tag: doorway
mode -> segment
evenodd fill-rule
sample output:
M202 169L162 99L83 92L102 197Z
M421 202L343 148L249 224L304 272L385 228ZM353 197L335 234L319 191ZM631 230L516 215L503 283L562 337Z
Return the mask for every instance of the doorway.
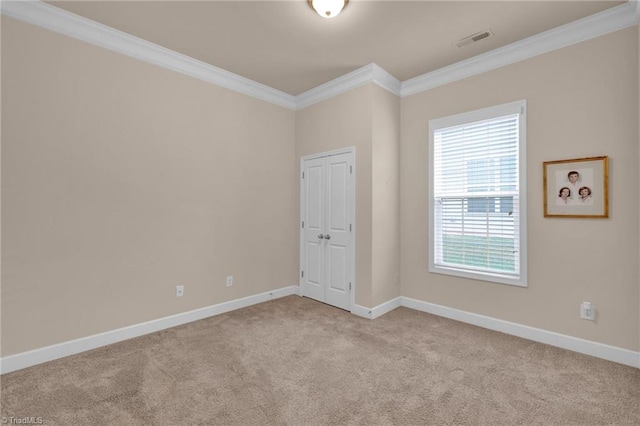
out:
M354 249L355 223L355 176L354 172L355 148L346 149L301 157L301 231L300 254L300 280L301 295L350 311L353 304L355 261Z

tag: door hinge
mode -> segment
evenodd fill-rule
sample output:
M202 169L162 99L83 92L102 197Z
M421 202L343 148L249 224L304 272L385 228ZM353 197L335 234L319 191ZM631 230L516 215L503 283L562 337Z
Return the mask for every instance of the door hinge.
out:
M304 228L304 221L302 221L302 228Z
M305 173L303 171L302 173L302 179L306 178L305 177Z
M304 278L304 271L301 271L301 277Z
M350 231L351 233L352 231L352 225L351 223L349 227Z
M352 165L350 165L350 174L352 174Z
M349 286L349 290L352 290L352 284L350 281Z

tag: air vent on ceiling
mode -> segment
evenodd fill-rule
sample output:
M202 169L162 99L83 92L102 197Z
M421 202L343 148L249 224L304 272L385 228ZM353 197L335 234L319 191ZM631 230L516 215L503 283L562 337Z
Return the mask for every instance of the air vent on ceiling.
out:
M479 32L466 37L460 40L456 45L459 48L478 41L495 36L490 29L483 31Z

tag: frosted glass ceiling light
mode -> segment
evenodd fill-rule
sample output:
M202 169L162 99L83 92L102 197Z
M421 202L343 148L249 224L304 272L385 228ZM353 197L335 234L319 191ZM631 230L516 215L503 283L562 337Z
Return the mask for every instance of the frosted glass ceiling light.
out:
M323 18L332 18L338 15L348 3L349 0L308 0L309 5Z

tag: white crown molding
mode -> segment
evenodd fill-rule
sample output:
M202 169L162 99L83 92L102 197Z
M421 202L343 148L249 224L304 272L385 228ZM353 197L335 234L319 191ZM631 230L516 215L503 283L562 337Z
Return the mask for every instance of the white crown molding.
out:
M28 1L1 1L2 14L147 62L268 102L290 109L301 109L372 82L400 97L408 96L562 48L637 24L640 11L640 2L633 0L621 5L472 58L402 82L374 63L368 65L298 95L294 96L128 34L79 16L38 0Z
M371 65L372 69L372 82L393 94L400 97L401 93L401 82L392 75L382 68L373 62Z
M299 286L290 286L282 288L190 311L94 335L41 348L5 357L0 360L0 373L3 374L79 353L147 334L228 312L290 295L300 295Z
M1 1L1 14L59 33L180 73L268 102L290 109L295 109L295 97L291 95L224 70L123 32L71 13L41 1Z
M640 368L640 353L630 350L549 331L473 313L418 300L402 296L401 301L402 306L470 324L484 328L508 334L541 343L596 357L637 368Z
M296 96L296 109L301 109L335 96L352 90L368 83L374 83L394 94L400 96L401 82L373 62L365 66L321 85L316 87Z
M503 47L411 79L403 82L401 88L401 97L409 96L511 64L591 39L635 25L638 21L638 7L637 2L628 2L621 5L556 28L530 37Z

